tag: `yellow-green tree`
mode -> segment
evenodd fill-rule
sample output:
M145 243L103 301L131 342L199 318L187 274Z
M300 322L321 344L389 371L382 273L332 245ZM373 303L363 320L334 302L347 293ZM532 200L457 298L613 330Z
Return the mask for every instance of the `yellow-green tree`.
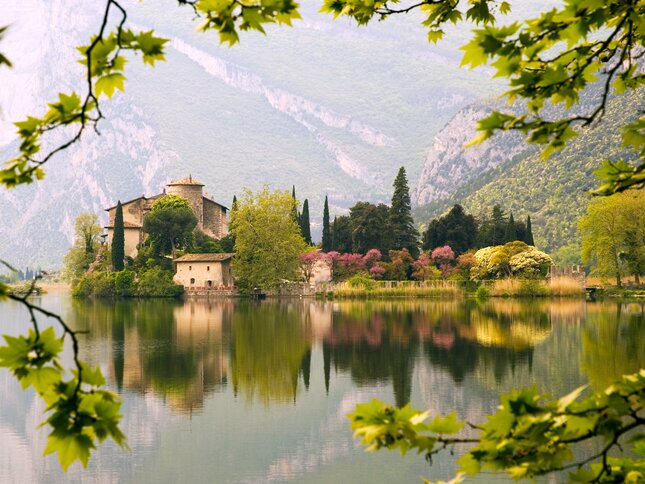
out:
M79 277L84 273L95 258L99 247L98 238L102 230L96 214L88 213L83 213L77 216L75 223L75 231L74 244L65 256L63 274L68 281L73 281Z
M246 290L256 287L272 289L285 280L291 281L300 280L299 267L299 257L306 252L308 247L301 235L300 227L291 215L295 206L295 201L289 192L277 190L271 193L266 186L256 194L247 189L231 218L230 227L231 234L235 237L235 257L231 265L240 288Z
M645 228L642 217L645 212L645 193L641 190L631 190L608 197L596 198L589 201L586 214L580 219L579 228L582 238L581 253L583 262L592 266L592 273L602 276L615 277L617 286L621 286L623 277L631 273L638 279L645 274Z

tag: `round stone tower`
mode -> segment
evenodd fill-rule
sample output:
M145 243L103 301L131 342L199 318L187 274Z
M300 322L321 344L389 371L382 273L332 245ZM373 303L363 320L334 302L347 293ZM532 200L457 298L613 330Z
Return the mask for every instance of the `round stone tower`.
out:
M189 176L189 177L170 182L167 186L166 194L171 194L178 195L188 200L198 221L198 229L203 230L204 217L203 202L203 184Z

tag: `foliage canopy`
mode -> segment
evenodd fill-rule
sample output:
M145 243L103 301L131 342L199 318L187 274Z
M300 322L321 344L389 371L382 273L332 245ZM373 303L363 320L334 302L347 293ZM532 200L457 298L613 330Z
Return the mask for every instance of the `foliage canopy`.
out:
M295 207L295 200L289 192L277 190L271 193L266 185L262 190L256 193L247 190L238 202L238 207L231 215L230 230L235 239L235 255L232 266L238 280L238 287L249 290L255 287L266 289L274 288L284 281L294 281L302 279L299 273L299 257L307 251L307 245L302 236L299 225L292 215Z
M645 369L638 373L626 376L603 391L580 399L587 386L580 387L562 398L547 400L547 396L539 394L535 387L522 389L501 396L501 404L485 423L468 425L479 433L475 438L461 433L466 422L460 421L454 412L444 417L412 409L407 405L402 408L397 408L374 399L371 403L359 404L349 417L356 435L369 450L387 449L398 450L404 454L413 449L429 458L440 451L464 444L473 445L459 460L459 472L454 482L461 482L466 475L474 475L484 471L504 471L514 479L530 478L560 471L569 471L569 480L575 482L640 482L645 474L645 434L627 434L645 423L642 413L645 408ZM597 438L603 441L600 450L585 459L575 455L574 450ZM621 448L627 445L637 458L610 456L613 450Z

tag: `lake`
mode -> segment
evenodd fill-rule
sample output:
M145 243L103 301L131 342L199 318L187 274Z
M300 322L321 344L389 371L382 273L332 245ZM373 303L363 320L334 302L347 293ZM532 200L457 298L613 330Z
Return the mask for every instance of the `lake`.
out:
M460 417L478 423L498 405L498 393L535 383L544 392L558 396L586 383L599 390L619 375L645 367L645 318L643 304L589 303L579 299L549 301L489 300L420 300L323 302L303 299L252 301L242 300L166 301L77 301L62 293L42 296L42 305L61 314L73 328L90 331L80 336L82 359L103 369L110 387L122 394L123 429L128 438L129 451L108 443L93 454L86 471L76 464L65 475L54 456L42 458L47 433L36 428L43 419L43 404L30 392L24 392L6 370L0 370L0 482L253 483L257 482L340 483L421 482L420 477L436 479L453 477L455 457L439 455L430 467L422 457L383 451L368 454L353 440L346 415L358 404L374 397L400 405L407 403L444 414L455 409ZM27 315L18 304L7 302L0 304L2 333L26 332ZM484 476L478 480L497 482L499 477Z

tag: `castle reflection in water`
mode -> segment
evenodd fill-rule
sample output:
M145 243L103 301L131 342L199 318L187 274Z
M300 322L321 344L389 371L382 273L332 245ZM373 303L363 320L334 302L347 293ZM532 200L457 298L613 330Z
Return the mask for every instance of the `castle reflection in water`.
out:
M567 327L579 330L586 320L594 317L594 309L581 300L541 301L496 300L482 303L470 300L440 301L420 301L328 302L294 299L257 302L242 300L190 300L183 303L164 301L119 301L110 305L97 301L75 305L67 318L79 327L91 325L82 345L84 359L103 364L110 383L119 391L153 394L164 399L173 411L187 413L199 411L210 393L225 391L230 384L236 397L266 405L294 402L302 392L309 391L312 370L322 372L327 392L336 374L349 375L355 385L391 384L396 405L403 405L410 400L415 365L447 372L457 385L474 374L483 386L495 387L500 380L509 378L522 384L533 379L532 374L538 371L540 381L548 381L550 366L563 362L534 361L535 348L552 336L555 327L562 333L558 341L566 342ZM591 331L581 366L591 381L609 379L608 373L645 365L644 351L635 347L630 362L618 363L608 371L606 362L594 361L594 351L615 362L617 356L607 357L610 336ZM615 324L643 332L643 311L619 304ZM312 366L312 357L322 354L322 364ZM642 341L640 334L629 340Z

